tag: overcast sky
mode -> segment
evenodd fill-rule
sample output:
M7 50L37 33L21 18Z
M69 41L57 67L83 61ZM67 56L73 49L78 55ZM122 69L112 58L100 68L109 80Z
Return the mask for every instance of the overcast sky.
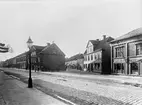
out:
M141 0L14 0L16 1L8 0L0 0L0 42L7 44L10 44L14 51L13 53L0 53L0 60L4 60L15 56L28 50L26 43L30 35L35 45L44 45L48 42L52 43L53 40L66 55L67 58L78 53L84 53L86 45L88 40L102 39L102 35L111 36L115 38L128 32L134 29L138 28L142 26L142 11L141 4L142 4Z

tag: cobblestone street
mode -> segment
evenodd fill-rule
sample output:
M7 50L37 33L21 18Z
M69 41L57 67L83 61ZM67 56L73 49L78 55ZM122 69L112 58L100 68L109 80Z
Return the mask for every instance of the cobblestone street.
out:
M139 87L135 87L128 85L126 85L106 80L102 82L102 79L95 81L97 82L91 80L75 78L71 78L64 76L55 75L40 73L34 73L34 72L32 73L33 79L35 84L37 84L41 87L45 89L53 89L51 90L58 92L56 93L64 94L63 96L64 98L64 95L67 96L79 98L79 99L89 101L87 102L92 102L100 104L109 105L141 105L142 103L142 92L141 94L142 89ZM10 71L21 75L27 77L28 77L28 72L13 70L15 71Z
M4 74L5 73L0 72L0 105L69 105L65 103L50 96L34 88L27 88L27 84L24 83L11 77Z

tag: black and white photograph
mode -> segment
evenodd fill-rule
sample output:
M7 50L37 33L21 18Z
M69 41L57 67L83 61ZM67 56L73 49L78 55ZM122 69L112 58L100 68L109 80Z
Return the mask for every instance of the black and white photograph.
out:
M142 0L0 0L0 105L142 105Z

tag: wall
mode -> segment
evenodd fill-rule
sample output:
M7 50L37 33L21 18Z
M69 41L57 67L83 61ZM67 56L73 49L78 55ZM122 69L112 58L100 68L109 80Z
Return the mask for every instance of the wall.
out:
M136 56L136 46L134 42L133 43L129 43L129 48L128 51L129 49L128 53L129 51L129 56Z
M136 56L136 44L142 42L142 36L140 35L141 36L137 36L133 37L123 40L115 42L114 41L111 45L114 47L113 52L114 50L113 56L115 56L115 47L121 46L124 45L126 47L125 50L125 55L127 53L128 55L124 57L128 58L127 57L129 58L127 59L122 58L123 62L124 64L125 62L125 74L130 74L130 67L128 67L132 60L134 61L138 61L136 60L140 58L140 56ZM111 59L115 59L115 61L118 60L118 61L120 60L114 57ZM128 54L127 51L126 52L127 49L126 48L128 48ZM129 44L128 45L128 46L125 45ZM112 64L113 66L113 61ZM122 64L122 61L121 62Z
M108 42L107 41L103 48L102 53L102 74L110 74L111 72L111 54L110 43Z
M42 63L44 67L45 67L47 71L56 71L65 70L65 57L63 56L52 54L48 55L50 54L43 54L42 59Z

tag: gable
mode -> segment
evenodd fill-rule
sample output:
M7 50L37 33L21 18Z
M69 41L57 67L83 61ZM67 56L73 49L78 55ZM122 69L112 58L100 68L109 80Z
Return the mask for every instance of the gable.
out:
M45 48L41 53L48 54L52 54L65 56L65 55L56 44L54 44L50 45L50 46Z
M89 40L86 47L87 48L91 46L93 46L93 45Z
M43 46L33 45L31 49L32 52L35 51L38 53L42 51L45 47L46 46Z
M32 45L31 50L32 52L36 50L37 49L33 46Z

